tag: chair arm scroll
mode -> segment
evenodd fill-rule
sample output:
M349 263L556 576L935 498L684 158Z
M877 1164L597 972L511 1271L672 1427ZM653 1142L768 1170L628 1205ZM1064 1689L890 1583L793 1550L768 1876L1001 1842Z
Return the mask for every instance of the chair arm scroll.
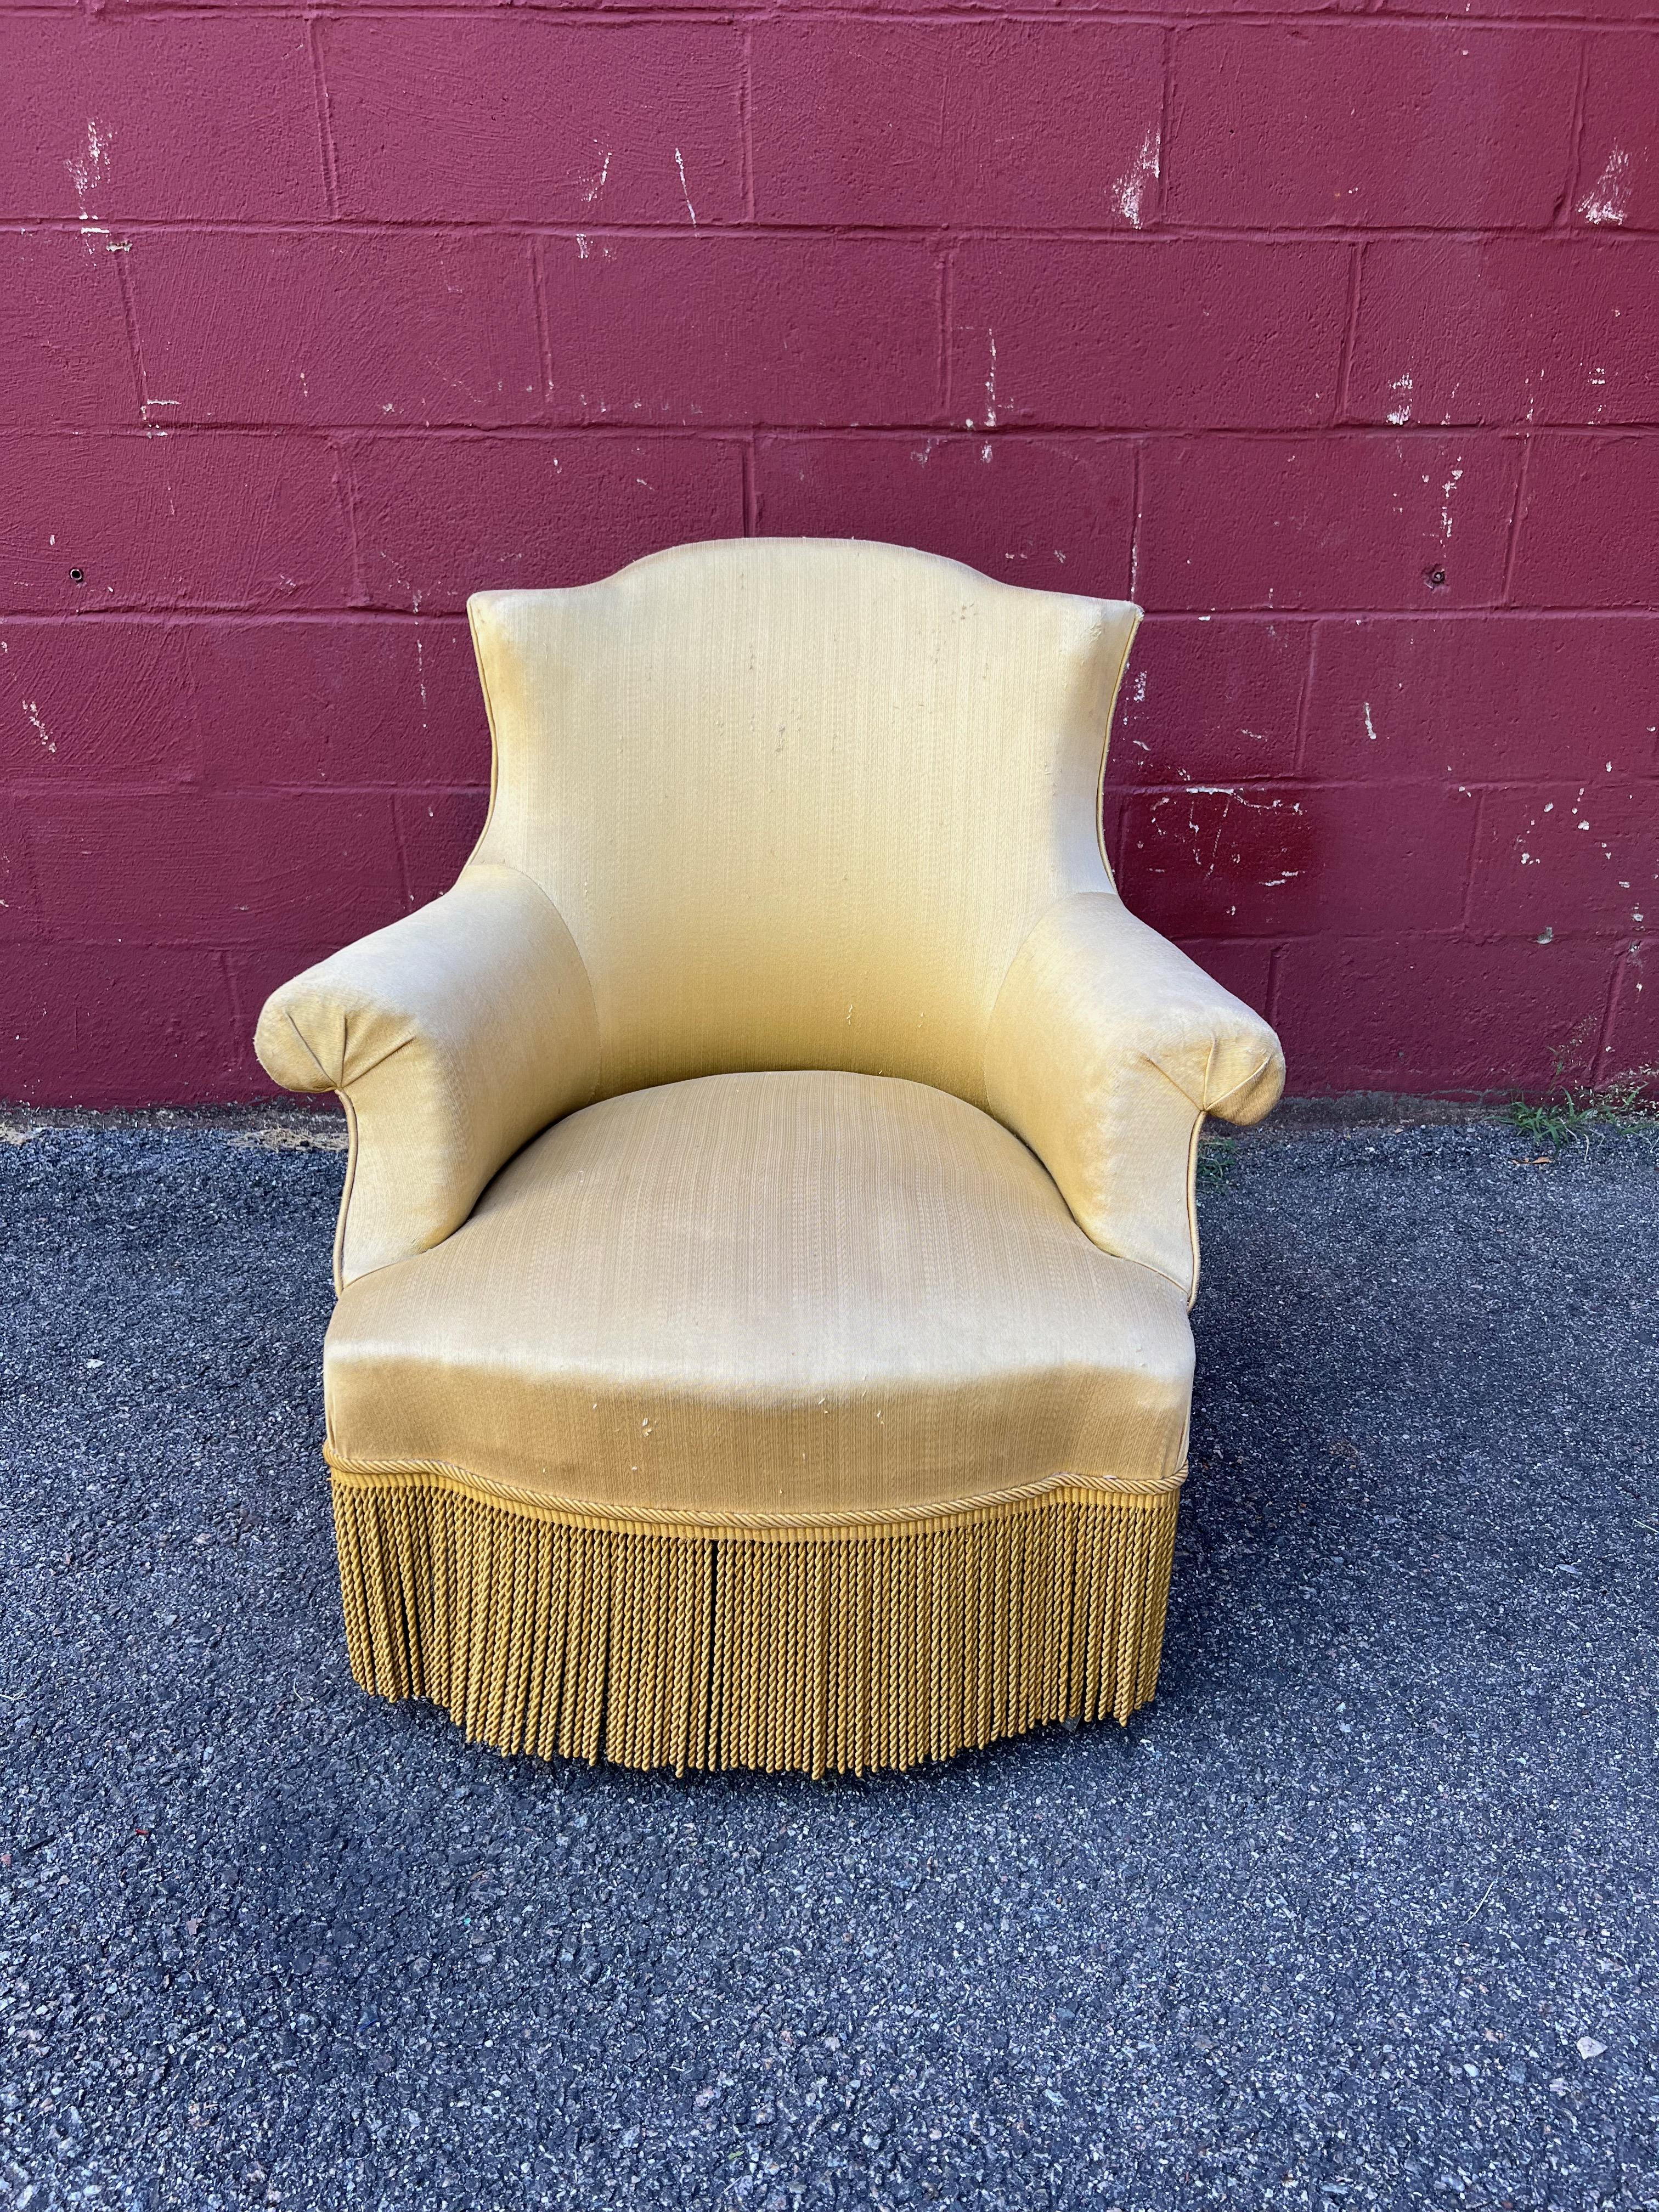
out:
M1083 1230L1103 1249L1157 1270L1194 1297L1198 1281L1198 1246L1193 1186L1198 1136L1206 1114L1247 1124L1261 1120L1279 1098L1285 1071L1278 1040L1267 1024L1165 939L1131 915L1113 893L1083 893L1059 901L1035 925L1012 962L992 1014L986 1049L986 1089L990 1109L1041 1157Z
M336 1287L440 1243L466 1218L486 1183L514 1153L554 1120L592 1097L598 1074L598 1032L592 992L580 953L555 905L532 880L511 867L473 865L443 897L324 961L279 988L266 1003L256 1031L255 1049L268 1074L289 1090L338 1091L346 1108L351 1148L334 1250Z

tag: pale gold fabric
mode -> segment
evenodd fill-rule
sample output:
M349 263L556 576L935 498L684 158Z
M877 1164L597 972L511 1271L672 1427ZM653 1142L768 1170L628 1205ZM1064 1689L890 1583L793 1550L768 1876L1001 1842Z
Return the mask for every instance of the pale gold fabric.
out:
M1115 895L1084 893L1054 904L1029 935L1012 964L995 1006L985 1049L986 1085L990 1109L1028 1141L1047 1164L1081 1227L1103 1249L1159 1270L1192 1297L1197 1291L1198 1248L1190 1165L1205 1115L1252 1123L1270 1110L1283 1089L1284 1063L1273 1030L1167 941L1131 915Z
M975 1504L1055 1478L1152 1489L1176 1479L1182 1463L1193 1352L1182 1292L1161 1275L1102 1251L1081 1232L1042 1164L1000 1124L960 1099L912 1082L839 1073L729 1074L637 1091L574 1112L526 1149L494 1183L464 1227L432 1249L354 1281L340 1299L325 1350L330 1454L350 1466L459 1466L473 1481L532 1497L635 1511L679 1510L717 1520L814 1521Z
M472 865L453 890L410 917L356 944L283 987L265 1005L255 1039L259 1058L274 1079L295 1091L337 1090L345 1099L352 1144L336 1243L336 1285L438 1243L462 1223L501 1163L560 1114L592 1097L598 1075L597 1032L592 996L580 957L556 908L537 885L509 868Z
M751 540L688 547L650 557L604 581L569 591L482 592L469 605L496 750L495 789L478 858L509 863L545 887L568 923L592 981L600 1034L599 1096L723 1070L830 1066L924 1080L983 1106L986 1024L1012 958L1033 923L1058 896L1110 887L1097 842L1097 790L1112 698L1138 617L1132 606L1014 589L955 563L877 544Z
M1015 589L951 562L880 544L770 540L684 547L574 591L482 593L470 608L495 747L491 812L477 852L447 897L294 981L266 1007L257 1044L279 1082L343 1091L354 1135L336 1262L343 1296L329 1353L329 1410L337 1449L364 1465L419 1460L584 1499L695 1498L697 1510L823 1511L984 1498L1025 1479L1167 1480L1180 1459L1189 1348L1179 1305L1196 1285L1191 1165L1204 1112L1254 1120L1277 1097L1283 1066L1266 1024L1121 907L1098 844L1105 727L1139 613L1130 605Z

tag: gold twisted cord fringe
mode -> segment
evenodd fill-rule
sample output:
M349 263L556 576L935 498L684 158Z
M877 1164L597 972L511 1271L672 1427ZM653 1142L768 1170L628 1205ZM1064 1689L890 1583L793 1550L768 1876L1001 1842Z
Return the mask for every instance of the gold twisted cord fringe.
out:
M582 1509L572 1515L466 1485L454 1468L362 1472L333 1459L333 1497L349 1652L355 1677L366 1691L439 1703L472 1739L504 1751L685 1771L744 1768L824 1773L908 1767L1053 1721L1131 1716L1157 1686L1180 1486L1137 1492L1055 1481L976 1507L788 1528L664 1524Z

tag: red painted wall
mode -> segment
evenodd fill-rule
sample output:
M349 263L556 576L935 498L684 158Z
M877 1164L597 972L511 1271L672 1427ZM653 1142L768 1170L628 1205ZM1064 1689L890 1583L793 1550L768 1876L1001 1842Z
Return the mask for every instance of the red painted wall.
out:
M585 580L672 541L749 532L860 533L930 546L1018 581L1138 598L1150 611L1119 712L1108 828L1128 900L1280 1024L1297 1089L1527 1086L1659 1059L1659 982L1644 994L1642 943L1659 911L1659 32L1624 1L1484 0L1484 20L1415 0L1364 14L1193 4L869 13L720 8L139 6L0 4L0 1097L100 1103L234 1097L264 1088L246 1043L263 994L295 969L443 888L480 822L488 746L460 611L471 587Z

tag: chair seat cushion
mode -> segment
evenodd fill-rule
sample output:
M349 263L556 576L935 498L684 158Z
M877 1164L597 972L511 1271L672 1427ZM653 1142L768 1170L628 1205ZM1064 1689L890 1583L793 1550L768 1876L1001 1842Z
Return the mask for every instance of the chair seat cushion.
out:
M856 1522L975 1506L1057 1482L1155 1489L1178 1480L1185 1449L1193 1348L1182 1293L1160 1274L1102 1252L1080 1231L1042 1164L1000 1124L956 1097L908 1081L839 1072L716 1075L614 1097L560 1120L501 1171L465 1224L438 1246L351 1282L337 1305L325 1355L330 1451L337 1465L363 1469L445 1468L480 1488L556 1505L733 1527Z

